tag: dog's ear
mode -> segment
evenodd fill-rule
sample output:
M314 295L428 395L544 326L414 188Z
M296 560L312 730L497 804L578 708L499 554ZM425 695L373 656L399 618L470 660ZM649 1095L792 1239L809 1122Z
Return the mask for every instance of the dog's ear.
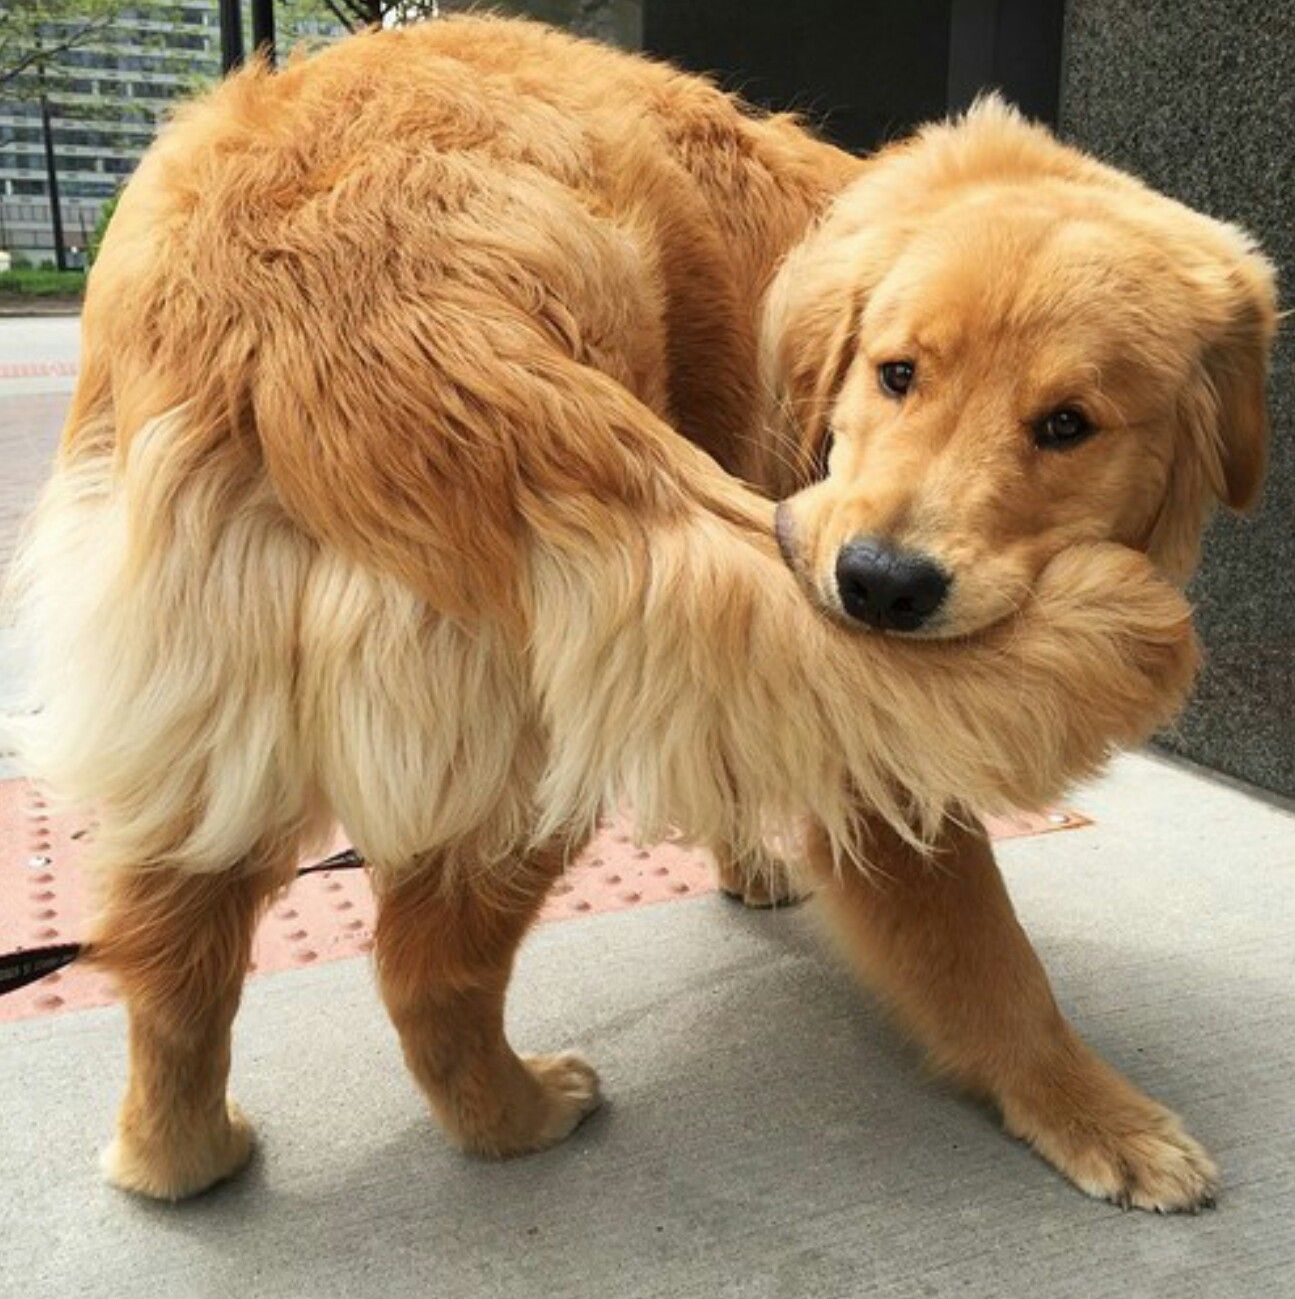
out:
M780 494L804 487L827 442L831 415L859 346L859 322L872 279L867 260L849 239L829 241L819 236L792 250L766 296L762 319L761 366L765 388L773 404L772 416L779 427L771 431L786 461L789 457L798 468L796 475L772 465Z
M1232 510L1246 510L1257 500L1266 464L1268 431L1266 388L1269 356L1277 322L1275 270L1240 231L1225 227L1236 246L1236 256L1197 272L1195 278L1203 310L1203 342L1196 379L1188 394L1188 415L1213 493Z
M806 323L792 347L800 353L800 365L791 367L790 377L797 418L804 443L817 454L827 441L832 411L858 349L858 330L863 300L863 290L857 288L839 295L837 300L824 303L823 318L814 324Z
M1203 525L1215 498L1237 512L1250 508L1258 498L1266 461L1268 425L1265 393L1269 354L1277 323L1275 271L1242 231L1192 214L1192 222L1204 222L1208 245L1203 244L1199 225L1188 241L1170 242L1189 278L1190 298L1180 306L1184 315L1195 320L1195 355L1180 400L1180 425L1189 444L1171 463L1165 495L1146 548L1167 575L1184 582L1195 568Z

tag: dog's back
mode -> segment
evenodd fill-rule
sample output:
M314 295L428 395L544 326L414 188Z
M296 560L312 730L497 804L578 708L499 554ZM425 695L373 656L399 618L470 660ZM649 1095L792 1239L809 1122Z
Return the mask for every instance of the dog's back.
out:
M472 431L470 471L462 465L464 411L389 409L380 429L356 427L354 407L379 405L409 387L469 390L480 381L481 361L546 346L607 374L730 468L737 468L755 420L755 327L759 298L778 259L857 164L782 119L753 119L727 97L695 78L530 24L471 19L441 22L356 39L276 75L247 71L179 114L132 180L114 220L87 298L84 393L68 432L72 451L110 398L119 449L152 420L184 403L213 422L212 438L238 438L265 464L291 514L310 531L359 547L385 568L410 537L391 538L402 523L387 486L375 483L361 518L340 519L336 498L368 495L354 452L338 466L324 421L346 424L348 443L373 435L369 459L382 460L393 429L423 428L417 454L441 482L491 472L489 439ZM453 538L454 568L505 543L511 523L481 516L478 493L470 525ZM483 494L504 503L512 482L497 472ZM301 479L328 486L316 501ZM320 331L320 320L336 320L335 338Z

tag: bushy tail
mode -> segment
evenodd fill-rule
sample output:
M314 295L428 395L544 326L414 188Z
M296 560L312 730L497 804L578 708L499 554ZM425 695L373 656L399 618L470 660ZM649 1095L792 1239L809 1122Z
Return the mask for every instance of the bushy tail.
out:
M1037 806L1098 769L1115 748L1137 742L1179 708L1197 663L1188 607L1141 556L1117 546L1078 547L1057 558L1012 620L970 641L912 643L844 630L813 610L775 550L771 505L743 488L610 381L582 367L555 365L551 385L519 373L516 420L542 441L548 417L600 469L566 463L519 462L512 505L524 522L523 561L508 580L526 638L525 661L549 759L535 799L538 839L589 829L607 804L632 804L647 838L678 824L689 836L754 854L766 832L810 813L845 851L855 853L859 806L875 811L908 839L931 833L948 811ZM219 870L269 836L299 836L312 818L296 671L303 594L321 544L290 520L260 460L182 405L136 429L123 452L106 436L87 436L61 461L16 563L11 592L32 666L27 716L17 726L24 766L72 799L94 799L107 814L98 849L104 858ZM428 491L425 534L452 505ZM460 559L463 599L480 589Z
M855 854L859 805L874 810L907 839L930 835L953 808L983 813L1039 806L1100 768L1115 749L1139 742L1180 708L1195 671L1197 653L1187 605L1141 556L1118 546L1077 547L1058 558L1044 574L1031 600L1010 622L970 641L910 643L844 630L813 611L769 542L713 513L700 512L598 553L541 555L535 566L534 668L554 742L543 797L548 830L569 819L589 821L606 801L631 803L648 839L677 823L690 837L753 852L765 832L807 812L822 822L839 848Z

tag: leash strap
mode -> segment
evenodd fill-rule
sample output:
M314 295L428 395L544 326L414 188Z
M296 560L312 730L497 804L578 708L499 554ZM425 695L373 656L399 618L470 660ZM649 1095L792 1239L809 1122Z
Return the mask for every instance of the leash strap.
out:
M361 868L365 866L365 859L353 848L348 848L318 862L298 869L296 873L296 878L315 873L341 869L350 869Z
M0 996L16 991L71 963L81 954L82 946L79 942L33 948L0 955Z
M84 944L74 942L39 947L0 954L0 997L14 992L72 963L84 952ZM361 868L366 864L364 859L355 849L349 848L298 870L297 877L328 871Z

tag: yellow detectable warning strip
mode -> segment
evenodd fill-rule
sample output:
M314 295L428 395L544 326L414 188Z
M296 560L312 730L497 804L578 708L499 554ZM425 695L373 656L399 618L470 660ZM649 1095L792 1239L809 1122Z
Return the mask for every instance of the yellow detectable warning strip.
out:
M87 904L78 864L95 826L89 816L55 814L35 786L24 780L0 781L0 953L71 943L83 937L87 924ZM623 820L608 822L552 890L540 920L566 920L708 894L717 889L708 854L672 839L647 849L636 846ZM271 907L257 932L251 968L254 973L282 970L367 953L372 945L374 902L365 870L326 870L297 879ZM106 1004L116 1000L107 977L78 962L0 998L0 1022ZM1079 828L1091 822L1073 811L1057 810L996 819L989 825L994 838L1012 838Z

